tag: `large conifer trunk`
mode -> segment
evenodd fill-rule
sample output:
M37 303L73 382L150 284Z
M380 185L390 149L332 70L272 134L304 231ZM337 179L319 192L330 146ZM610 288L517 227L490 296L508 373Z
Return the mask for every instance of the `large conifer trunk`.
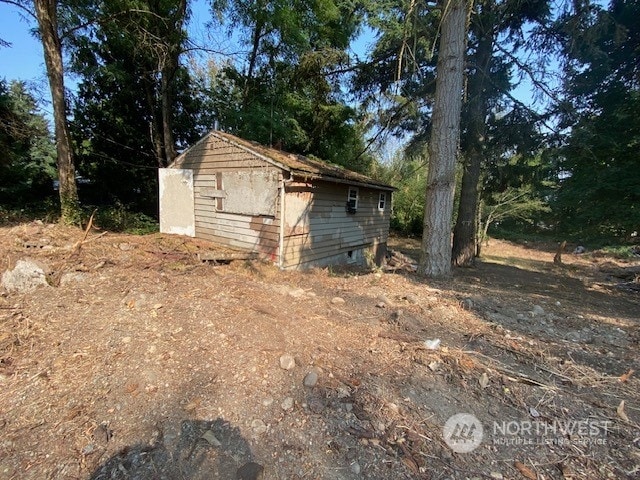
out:
M421 259L418 272L423 275L433 277L447 276L451 274L451 225L455 184L455 167L459 145L464 56L466 41L466 3L462 0L446 0L440 3L444 13L437 68L437 79L433 115L431 140L429 146L429 164L428 171Z
M65 223L77 223L80 218L78 195L75 176L75 167L68 126L66 118L66 104L65 100L62 49L57 28L57 5L55 0L34 0L35 7L44 53L46 67L52 96L54 123L57 153L57 165L59 181L59 191L61 206L61 220Z
M476 70L475 74L470 76L468 92L469 102L467 110L469 117L468 130L462 146L466 154L461 188L460 200L454 233L452 259L455 266L473 266L477 250L478 189L484 156L486 131L485 119L487 112L486 76L489 72L489 68L493 52L494 30L491 29L484 33L472 58L471 67Z

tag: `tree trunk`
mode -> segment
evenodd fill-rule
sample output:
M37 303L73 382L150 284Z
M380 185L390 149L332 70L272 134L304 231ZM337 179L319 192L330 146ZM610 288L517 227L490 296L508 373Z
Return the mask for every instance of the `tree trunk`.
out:
M184 23L186 19L187 0L181 0L177 10L171 23L172 31L168 32L167 36L170 42L167 46L167 55L161 70L161 83L160 87L162 120L162 132L164 148L164 167L173 162L177 155L173 130L173 117L174 113L173 88L176 73L179 66L179 58L181 51L181 43L178 39L182 38L182 31Z
M446 0L440 4L444 12L437 67L437 78L433 114L431 139L429 145L429 160L421 257L418 273L425 276L434 277L450 276L451 272L451 225L455 184L455 167L460 136L460 118L462 99L463 69L466 40L466 4L464 0Z
M481 198L478 203L477 212L477 217L476 221L478 236L476 240L476 250L475 254L476 258L480 258L482 254L482 245L486 238L487 231L487 227L482 223L482 218L483 202Z
M263 33L264 22L260 18L256 23L252 37L252 47L251 52L249 58L249 62L247 74L247 81L250 81L252 79L257 60L260 43Z
M249 103L250 91L254 72L256 65L261 41L264 34L263 30L265 27L265 23L261 15L256 21L252 37L252 48L249 57L249 61L247 73L245 80L243 96L243 109L246 109Z
M455 227L454 226L452 261L455 266L462 267L468 267L473 266L476 252L477 236L477 226L476 222L477 218L478 185L480 177L482 160L482 152L475 150L468 153L468 160L465 164L460 193L460 199Z
M76 224L80 222L80 209L76 182L74 161L66 115L66 109L62 49L57 27L57 0L34 0L35 9L44 52L45 62L52 97L55 135L56 139L58 177L59 181L59 191L61 206L61 219L63 223Z
M565 241L564 241L559 245L553 260L554 264L561 265L562 265L562 254L564 251L566 247L567 242Z
M473 266L475 260L477 248L477 232L478 186L481 174L486 133L487 98L486 89L486 79L493 52L494 32L491 28L480 38L478 46L471 63L475 73L469 77L469 106L467 110L469 125L466 137L462 142L465 160L457 218L454 230L452 259L454 265L461 267L468 267Z
M148 108L150 113L149 130L150 137L157 165L160 169L164 167L164 157L163 140L161 135L162 125L157 114L156 103L156 94L155 90L154 79L147 74L143 79L144 90Z
M172 88L173 80L177 67L177 63L172 59L168 61L169 65L164 68L161 74L161 101L163 142L164 148L164 158L161 166L166 167L177 157L173 132L173 101Z

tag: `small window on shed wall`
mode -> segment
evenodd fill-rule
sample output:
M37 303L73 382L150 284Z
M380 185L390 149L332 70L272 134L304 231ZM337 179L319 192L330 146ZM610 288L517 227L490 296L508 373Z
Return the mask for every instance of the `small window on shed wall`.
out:
M354 214L356 213L358 206L358 199L359 195L358 192L358 188L354 187L349 187L348 192L348 196L347 203L346 207L347 213Z
M380 193L379 196L378 210L383 211L384 211L386 204L386 193Z

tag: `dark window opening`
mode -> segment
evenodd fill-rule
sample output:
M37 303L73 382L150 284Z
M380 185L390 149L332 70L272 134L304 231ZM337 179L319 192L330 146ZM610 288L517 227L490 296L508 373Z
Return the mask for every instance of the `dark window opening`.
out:
M378 209L382 211L383 210L385 209L386 201L386 194L384 193L380 193L379 198Z
M354 187L350 187L348 191L348 197L346 205L346 209L347 213L351 214L355 214L357 212L358 204L358 189Z

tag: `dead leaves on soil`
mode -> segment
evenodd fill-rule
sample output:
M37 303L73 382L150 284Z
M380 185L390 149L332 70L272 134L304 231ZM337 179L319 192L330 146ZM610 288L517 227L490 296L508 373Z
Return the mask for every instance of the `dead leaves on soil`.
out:
M515 461L514 463L514 467L521 473L524 478L531 480L537 480L538 476L537 475L532 469L521 462L519 461Z
M629 369L628 372L620 376L618 380L622 383L626 383L630 378L633 375L634 371L633 369Z
M626 413L625 412L625 401L623 400L622 399L616 410L618 415L623 421L628 422L630 421Z

